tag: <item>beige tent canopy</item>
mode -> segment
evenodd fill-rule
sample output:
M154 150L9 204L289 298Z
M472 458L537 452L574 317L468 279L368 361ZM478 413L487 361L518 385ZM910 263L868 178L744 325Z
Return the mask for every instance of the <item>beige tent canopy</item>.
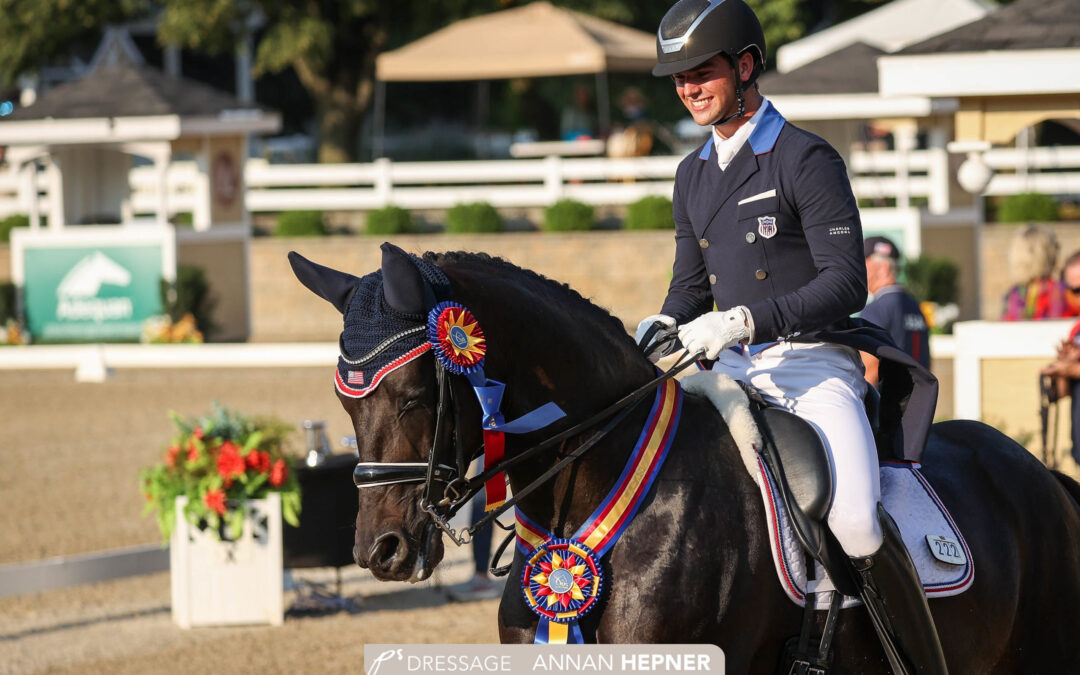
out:
M450 81L587 74L602 72L641 72L650 70L656 61L655 35L552 5L545 1L537 1L525 6L459 21L405 46L379 55L376 62L376 78L382 81Z
M588 74L596 74L598 110L602 127L609 126L606 72L648 72L656 62L655 35L553 5L545 1L537 1L527 5L459 21L405 46L379 55L376 62L375 144L377 157L381 152L385 81L464 81Z

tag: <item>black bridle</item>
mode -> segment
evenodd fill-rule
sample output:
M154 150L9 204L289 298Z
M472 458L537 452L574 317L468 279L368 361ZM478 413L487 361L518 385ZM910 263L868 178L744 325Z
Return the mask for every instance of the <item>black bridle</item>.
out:
M376 462L359 462L354 470L353 480L357 488L378 487L396 484L423 483L424 487L419 507L431 516L434 522L458 545L468 544L473 536L592 448L615 428L645 396L695 362L700 354L685 354L672 368L584 420L511 457L504 458L470 479L466 476L468 464L483 452L483 446L471 453L466 453L461 442L459 408L453 401L454 396L448 372L436 358L436 379L439 392L434 435L427 462L392 463ZM601 423L606 419L607 423L591 435L578 447L477 522L459 530L451 526L449 521L468 501L479 493L487 480ZM445 452L450 439L446 429L451 410L455 416L455 430L456 468L437 462ZM443 485L441 496L432 502L436 482ZM641 341L647 345L655 331L650 331Z

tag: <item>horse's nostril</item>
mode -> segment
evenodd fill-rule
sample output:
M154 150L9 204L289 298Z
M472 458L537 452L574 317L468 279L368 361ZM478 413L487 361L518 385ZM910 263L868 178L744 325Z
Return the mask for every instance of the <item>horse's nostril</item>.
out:
M375 540L369 552L369 567L378 568L387 572L395 570L407 556L407 547L403 538L395 533L385 533Z

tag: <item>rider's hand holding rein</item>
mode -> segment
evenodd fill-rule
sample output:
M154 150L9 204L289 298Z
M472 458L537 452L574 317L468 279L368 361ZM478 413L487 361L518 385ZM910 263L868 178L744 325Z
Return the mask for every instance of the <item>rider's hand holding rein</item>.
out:
M715 360L723 350L741 343L751 342L752 332L750 315L745 306L738 306L728 310L708 312L679 327L678 332L679 339L690 354L703 352L706 360Z
M656 363L659 359L675 352L678 346L676 339L677 335L676 319L662 314L654 314L644 319L638 324L634 339L652 363ZM656 327L651 336L649 334L655 323Z

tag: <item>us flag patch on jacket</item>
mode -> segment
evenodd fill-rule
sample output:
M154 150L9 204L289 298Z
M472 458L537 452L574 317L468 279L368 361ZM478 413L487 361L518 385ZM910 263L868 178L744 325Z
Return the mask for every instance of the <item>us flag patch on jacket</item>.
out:
M351 385L364 386L364 375L363 371L348 371L347 376L347 383Z

